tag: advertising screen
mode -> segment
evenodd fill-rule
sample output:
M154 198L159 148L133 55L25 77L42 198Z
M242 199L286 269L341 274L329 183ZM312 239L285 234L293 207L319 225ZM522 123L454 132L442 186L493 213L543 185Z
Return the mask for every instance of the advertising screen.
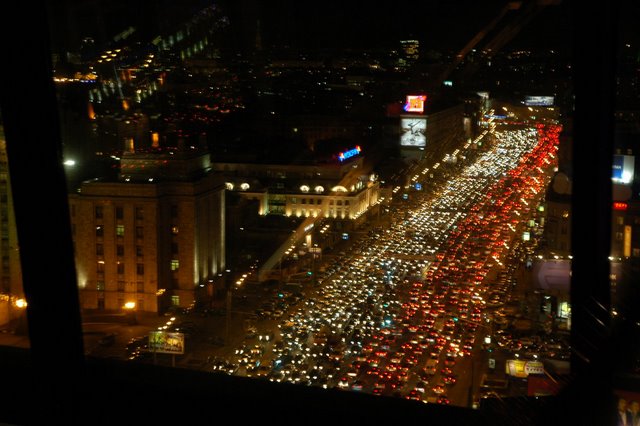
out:
M404 106L404 110L408 112L420 112L420 113L424 112L424 104L426 101L426 95L407 95L406 102Z
M148 347L150 352L174 354L184 354L184 334L176 332L153 331L149 333L149 340Z
M426 131L427 121L426 117L401 117L400 142L400 146L423 147L426 145Z
M544 374L544 367L541 361L533 361L523 360L517 359L519 360L506 360L506 373L509 375L520 378L525 378L532 374Z
M525 99L525 105L528 106L553 106L554 104L554 97L552 96L526 96Z
M632 182L634 175L634 167L635 157L628 155L614 155L612 169L612 179L614 183L628 184Z
M547 259L534 262L533 271L533 277L537 287L546 290L556 290L569 291L570 287L571 273L571 261L562 259L558 260L551 260Z

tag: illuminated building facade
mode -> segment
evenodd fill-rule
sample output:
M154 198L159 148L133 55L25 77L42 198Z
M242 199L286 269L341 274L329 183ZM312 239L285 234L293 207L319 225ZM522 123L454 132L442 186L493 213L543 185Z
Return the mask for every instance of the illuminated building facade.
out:
M214 169L224 174L227 189L238 193L245 198L259 200L259 215L270 214L301 217L320 217L358 221L364 219L363 214L379 202L379 183L373 174L363 171L359 174L356 170L363 170L363 158L358 147L339 153L336 158L344 157L343 161L337 160L331 163L298 165L282 164L214 163Z
M3 127L0 125L0 258L2 262L0 270L0 325L8 323L15 315L15 302L23 298L22 279L18 247L18 242L11 190L8 161Z
M402 68L410 66L416 62L419 58L419 40L400 40L401 48L401 55L398 61L398 67Z
M127 302L135 302L137 310L155 312L165 310L169 304L187 308L195 301L199 288L214 279L225 267L224 185L221 177L211 171L209 152L201 150L166 150L144 153L130 152L123 155L118 181L85 181L78 192L70 195L70 207L81 305L83 309L120 310Z

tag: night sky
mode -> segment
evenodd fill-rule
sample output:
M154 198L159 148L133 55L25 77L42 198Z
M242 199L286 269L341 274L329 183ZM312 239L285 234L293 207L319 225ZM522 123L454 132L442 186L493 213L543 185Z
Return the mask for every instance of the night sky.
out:
M66 44L66 50L77 50L80 40L86 36L94 37L98 43L106 41L129 26L134 26L151 39L171 26L176 21L184 22L194 12L215 3L230 20L228 49L254 49L259 20L263 47L334 48L369 48L397 46L400 39L418 39L425 50L458 51L497 16L502 8L511 2L504 0L417 0L401 2L378 2L359 0L327 0L319 1L297 0L218 0L214 2L202 0L155 0L151 2L144 0L49 0L53 22L53 42L56 49ZM534 15L509 42L505 49L541 47L558 48L571 46L571 17L569 0L546 0L547 5ZM620 2L619 27L622 38L639 37L636 24L640 19L640 2L628 0ZM487 41L507 24L515 21L518 13L511 11L482 42ZM531 4L537 4L540 0L521 0L522 9Z
M428 49L446 49L459 50L479 31L492 21L508 2L503 0L476 1L464 0L441 0L398 2L344 1L330 0L319 2L288 0L275 0L264 2L253 0L223 0L220 4L229 16L238 41L247 45L254 44L256 23L259 18L264 46L284 46L313 48L334 47L347 47L362 48L393 45L402 39L416 38ZM514 41L526 45L559 43L558 35L567 29L566 6L548 6L525 26ZM507 24L507 18L500 25ZM516 13L510 12L509 17Z

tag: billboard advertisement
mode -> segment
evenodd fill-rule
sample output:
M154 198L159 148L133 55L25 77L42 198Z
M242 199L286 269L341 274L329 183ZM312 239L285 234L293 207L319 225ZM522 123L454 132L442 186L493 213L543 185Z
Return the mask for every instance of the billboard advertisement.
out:
M152 331L149 334L149 341L148 348L149 352L176 354L184 354L184 334L176 332Z
M554 97L552 96L526 96L524 102L526 106L553 106L554 104Z
M406 95L406 102L403 108L405 112L415 112L424 113L424 104L427 98L426 95Z
M415 117L401 117L400 130L400 145L407 147L424 147L426 144L426 135L427 117Z
M544 368L543 363L539 361L535 361L523 360L518 359L516 360L506 360L506 374L519 378L525 378L532 374L544 374Z
M548 290L556 290L569 291L571 278L571 261L564 259L555 260L547 259L547 260L534 261L533 272L533 277L537 288Z
M634 167L635 157L630 155L614 155L612 169L612 179L614 183L628 184L632 182L634 175Z

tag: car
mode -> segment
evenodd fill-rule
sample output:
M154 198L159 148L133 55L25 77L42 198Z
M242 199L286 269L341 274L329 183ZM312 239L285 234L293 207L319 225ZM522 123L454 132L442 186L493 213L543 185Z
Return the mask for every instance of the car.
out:
M444 365L450 367L454 366L456 363L456 362L455 358L451 356L447 356L444 361Z
M444 376L442 380L447 385L451 385L455 384L457 380L455 376L451 375L446 375L448 376Z
M414 389L419 392L424 393L425 393L428 385L428 383L424 381L418 381L416 384Z
M436 403L441 404L447 405L451 403L450 402L449 398L445 395L439 395L436 400Z
M440 395L446 392L446 388L445 388L444 384L436 384L436 385L432 387L432 390L436 395Z

